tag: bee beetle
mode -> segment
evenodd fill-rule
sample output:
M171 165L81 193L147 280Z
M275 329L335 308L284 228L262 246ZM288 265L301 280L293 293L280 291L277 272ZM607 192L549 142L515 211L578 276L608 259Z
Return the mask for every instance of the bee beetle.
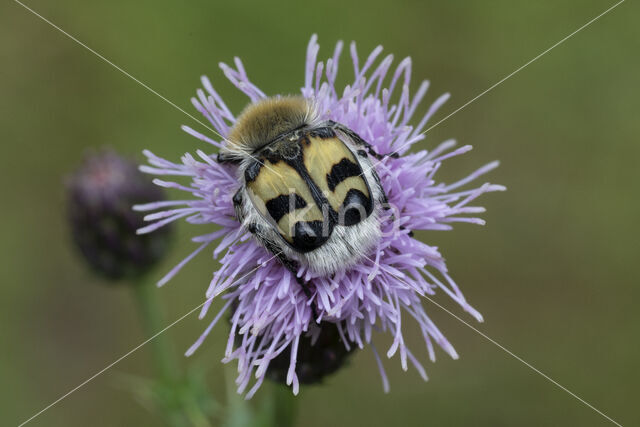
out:
M371 146L350 129L336 122L320 120L312 102L302 97L291 96L264 99L249 105L238 118L218 156L218 162L232 162L238 164L238 179L241 186L233 197L236 216L246 230L250 231L261 244L278 258L296 277L297 267L301 264L318 273L328 275L354 265L374 247L381 236L380 221L387 199L370 157L382 158Z

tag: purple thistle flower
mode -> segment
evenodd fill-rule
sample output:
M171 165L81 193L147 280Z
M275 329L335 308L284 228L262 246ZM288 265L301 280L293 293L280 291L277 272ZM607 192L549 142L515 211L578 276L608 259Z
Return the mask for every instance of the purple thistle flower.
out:
M166 228L152 235L138 236L135 231L145 224L141 213L131 211L131 206L135 204L161 200L165 198L164 192L152 183L150 179L139 171L135 161L121 156L111 150L104 149L99 151L87 153L80 167L66 179L68 217L73 240L83 257L96 272L113 281L140 276L146 273L162 258L169 246L170 229Z
M193 238L200 246L159 281L159 285L165 284L193 257L215 241L213 256L219 259L221 267L213 273L200 318L206 315L213 298L223 293L226 304L187 353L192 355L224 313L232 307L231 328L223 362L237 361L239 374L237 380L238 392L253 396L265 377L270 362L282 354L290 354L286 382L298 394L297 354L301 339L320 336L320 321L335 323L346 350L370 346L377 360L385 391L389 388L381 359L373 344L372 330L388 331L395 339L386 354L389 358L398 352L404 370L410 362L426 381L427 376L420 362L406 346L401 323L410 317L417 322L422 332L430 359L435 362L435 345L439 346L455 360L458 356L453 347L429 318L421 304L421 295L434 295L439 288L480 322L483 318L467 301L447 271L444 259L437 248L414 239L410 230L449 230L455 222L485 223L472 215L483 212L485 208L469 205L482 193L505 190L503 186L487 184L471 189L460 189L498 165L494 161L453 184L436 183L435 175L444 160L470 151L470 145L455 149L455 141L445 141L432 150L407 154L412 145L424 138L422 132L429 119L448 98L448 93L439 97L414 127L408 124L428 89L428 81L423 82L412 97L409 91L411 60L407 57L391 72L392 54L376 63L383 47L376 47L361 67L354 43L350 47L355 78L340 94L335 84L343 44L339 41L332 56L325 63L316 61L319 47L315 34L308 45L303 96L314 101L322 118L342 123L368 141L378 153L398 152L399 158L386 158L375 166L391 205L395 207L395 219L390 217L381 225L383 236L365 260L354 267L325 277L301 265L297 276L314 285L311 301L293 276L277 259L255 242L235 217L231 198L240 185L236 177L236 166L216 163L214 155L198 150L195 156L185 153L181 163L172 163L145 150L150 166L140 167L146 173L191 178L189 186L159 179L153 182L163 187L180 189L190 194L192 199L141 205L138 210L164 210L147 216L152 223L138 232L150 232L181 218L192 224L218 225L219 230ZM236 120L208 79L202 77L203 87L191 101L221 135L227 135ZM224 75L253 102L266 97L248 78L241 61L236 57L235 68L220 63ZM186 132L218 148L225 144L183 125ZM318 319L314 319L311 303L317 307ZM258 379L248 390L252 377Z
M323 322L317 334L306 336L302 336L298 344L295 371L300 384L314 384L321 383L325 378L345 365L348 361L351 354L356 350L352 347L347 349L342 340L336 324L327 322ZM291 359L291 347L287 348L270 362L266 375L270 380L281 383L286 384L287 376Z

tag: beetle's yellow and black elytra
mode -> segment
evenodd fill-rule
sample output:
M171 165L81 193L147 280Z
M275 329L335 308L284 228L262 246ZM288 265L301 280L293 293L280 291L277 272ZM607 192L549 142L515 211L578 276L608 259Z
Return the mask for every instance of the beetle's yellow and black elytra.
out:
M262 245L280 259L285 266L294 272L300 263L319 273L330 274L353 265L365 256L380 238L381 211L386 203L386 197L370 157L381 158L370 145L348 127L329 120L320 120L312 102L301 97L284 97L262 100L250 105L242 114L229 134L229 140L218 155L219 161L238 163L240 187L233 198L237 218L249 232L253 234Z
M255 153L255 161L245 170L244 177L251 200L261 215L274 225L283 239L294 249L301 252L308 252L316 249L328 240L336 224L352 226L367 218L373 210L373 202L369 188L363 176L363 171L353 154L330 127L322 127L310 131L300 130L290 137L286 135Z

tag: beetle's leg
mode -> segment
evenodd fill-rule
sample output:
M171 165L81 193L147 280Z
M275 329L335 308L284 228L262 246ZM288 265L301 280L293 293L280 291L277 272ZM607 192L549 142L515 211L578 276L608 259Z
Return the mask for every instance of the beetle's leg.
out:
M328 121L329 125L345 134L351 138L356 144L361 145L365 148L370 155L378 160L382 160L387 157L398 158L399 154L395 152L385 154L381 154L377 153L371 144L370 144L362 138L355 132L343 125L332 121Z
M219 152L216 157L216 159L218 163L222 163L239 164L241 161L241 159L237 157L230 156L229 154L221 153Z
M244 216L242 203L243 199L243 195L242 192L243 188L241 186L241 188L237 190L232 199L233 204L236 216L236 219L242 224L244 221Z

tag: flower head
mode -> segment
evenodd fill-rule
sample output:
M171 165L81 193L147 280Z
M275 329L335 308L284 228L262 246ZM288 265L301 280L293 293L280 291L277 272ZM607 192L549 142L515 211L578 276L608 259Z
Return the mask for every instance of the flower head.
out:
M297 350L295 374L301 384L312 384L321 383L325 378L338 370L345 365L355 348L346 345L341 339L337 324L324 322L319 325L315 325L311 328L312 332L300 339ZM286 384L291 358L291 347L287 348L270 362L266 375L270 380L281 383Z
M314 102L322 119L338 122L355 131L379 153L398 153L398 158L386 157L374 165L395 214L381 223L382 236L374 249L358 265L331 275L323 275L301 266L296 275L312 285L311 301L293 276L277 259L255 242L235 217L231 198L241 184L236 177L235 166L216 163L214 155L198 150L195 156L185 153L181 163L173 163L145 151L151 166L142 166L143 171L160 175L173 175L190 179L190 186L156 178L157 185L184 190L193 197L189 200L153 203L137 207L142 210L168 209L157 215L161 220L146 227L143 231L152 231L171 221L184 218L192 224L217 225L218 230L193 238L200 246L159 282L164 285L191 258L215 241L213 255L222 265L214 273L206 294L208 298L200 316L205 317L213 298L224 293L225 305L187 354L195 351L224 312L232 307L231 328L223 362L237 361L239 366L238 391L245 392L253 377L257 379L247 393L249 397L256 392L273 362L281 368L283 355L288 356L285 380L297 394L302 379L297 364L301 363L302 348L318 342L308 338L322 334L318 325L332 324L345 349L370 347L378 361L385 389L388 385L381 360L373 344L373 330L388 331L394 338L386 354L389 358L398 352L404 369L411 363L426 380L425 369L405 344L402 323L409 318L417 322L426 342L429 358L435 361L435 345L454 358L458 357L454 349L428 316L421 303L422 295L433 295L440 289L480 322L483 318L466 300L448 273L443 258L438 249L413 238L413 230L449 230L455 222L484 223L474 215L485 210L469 204L483 193L504 190L502 186L486 184L470 189L462 188L498 165L494 162L451 184L437 183L435 175L444 160L470 151L470 145L455 149L455 141L446 141L429 151L408 152L413 145L424 138L423 129L432 115L448 98L447 94L440 96L414 126L411 121L428 88L428 82L423 82L412 97L410 90L411 59L405 58L391 72L392 54L378 61L382 48L378 47L361 63L354 43L350 49L355 75L352 83L340 90L335 85L343 43L339 42L327 63L316 61L319 47L313 35L307 50L305 81L300 94ZM220 135L227 136L236 119L207 78L202 77L204 90L199 90L192 103L210 122ZM267 96L250 81L240 60L235 58L235 68L221 64L224 75L254 103ZM219 149L225 143L183 126L185 131Z
M164 199L164 192L139 171L135 162L117 155L114 151L105 151L88 154L79 169L67 179L68 214L74 242L93 269L110 279L116 280L145 273L164 254L167 247L169 228L165 229L158 233L149 235L137 235L136 231L145 224L142 214L132 211L132 205L152 201Z

